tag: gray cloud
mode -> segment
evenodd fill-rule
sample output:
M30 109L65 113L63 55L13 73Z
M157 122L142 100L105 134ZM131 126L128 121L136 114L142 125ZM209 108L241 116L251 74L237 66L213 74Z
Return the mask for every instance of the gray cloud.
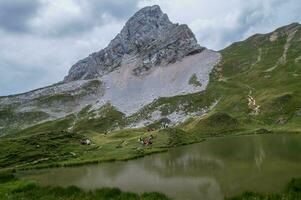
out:
M40 2L36 0L27 1L21 0L4 0L0 1L0 29L11 32L22 32L27 31L28 28L27 23L29 19L33 17L36 13L40 5Z
M137 0L125 0L121 1L103 0L82 0L77 2L82 6L82 12L87 14L83 15L81 19L76 19L69 22L61 32L63 34L69 34L80 33L84 31L88 31L96 27L98 27L110 22L112 20L119 20L124 21L128 19L137 9Z
M99 16L100 13L107 13L119 19L126 19L130 17L137 9L138 7L137 8L138 1L136 0L125 0L121 1L103 0L91 0L89 4L92 11L95 13L94 16Z
M43 70L39 69L29 70L31 69L24 70L20 70L19 71L18 66L13 66L14 63L5 63L1 62L0 72L1 74L5 74L5 76L2 76L0 80L0 84L1 88L0 95L5 95L10 94L19 93L43 86L45 84L41 78L45 72ZM50 83L53 81L49 82Z
M121 1L101 0L65 0L61 1L53 0L54 1L32 0L28 1L24 0L2 0L0 3L0 27L3 31L19 33L24 33L31 32L31 34L35 34L46 37L55 37L72 36L90 31L94 28L99 27L113 20L125 20L137 10L137 6L138 0L125 0Z
M103 25L113 20L119 20L124 21L131 16L130 15L134 13L137 8L137 0L125 0L121 1L103 0L78 0L78 5L80 5L83 14L78 17L74 18L64 25L63 29L60 30L61 35L65 35L72 34L81 33Z

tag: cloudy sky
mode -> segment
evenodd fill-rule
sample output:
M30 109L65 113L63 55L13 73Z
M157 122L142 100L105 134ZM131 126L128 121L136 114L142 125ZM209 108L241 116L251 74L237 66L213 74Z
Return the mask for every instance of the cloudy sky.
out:
M67 73L72 64L88 55L105 47L108 43L120 30L127 19L139 9L145 6L157 4L161 6L162 10L167 13L172 21L188 24L195 34L200 44L210 49L219 50L236 41L244 39L253 34L270 32L276 28L294 22L301 22L301 4L299 0L208 0L91 0L0 0L0 95L6 95L23 92L60 81Z

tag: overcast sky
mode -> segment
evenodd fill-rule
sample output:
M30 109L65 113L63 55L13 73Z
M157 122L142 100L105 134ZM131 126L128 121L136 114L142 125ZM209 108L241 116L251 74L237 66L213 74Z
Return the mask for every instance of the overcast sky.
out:
M301 5L300 0L196 0L77 0L0 0L0 95L6 95L23 92L51 84L61 80L67 74L70 67L78 60L87 56L91 53L105 47L121 29L126 20L139 9L148 5L160 5L163 11L169 15L171 21L188 24L195 34L200 44L210 49L219 50L236 41L244 39L255 33L264 33L269 32L280 26L286 25L293 22L301 22Z

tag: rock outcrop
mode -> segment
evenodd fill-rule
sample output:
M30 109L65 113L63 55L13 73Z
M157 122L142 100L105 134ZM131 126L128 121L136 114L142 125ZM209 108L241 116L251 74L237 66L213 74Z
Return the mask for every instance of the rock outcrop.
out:
M146 7L137 12L134 16L130 18L121 31L109 44L107 47L100 51L92 54L86 58L78 62L70 69L69 74L65 77L64 82L86 79L98 78L115 70L121 67L122 61L125 56L133 58L138 62L132 72L136 75L139 75L155 66L164 65L176 62L186 56L201 52L204 48L199 45L194 35L187 25L181 25L172 23L169 19L168 16L161 11L160 7L155 5L156 6Z

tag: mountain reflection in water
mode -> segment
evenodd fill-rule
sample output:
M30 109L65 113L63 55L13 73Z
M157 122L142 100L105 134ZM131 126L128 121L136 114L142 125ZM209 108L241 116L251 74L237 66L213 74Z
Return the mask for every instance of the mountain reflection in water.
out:
M235 195L247 190L262 192L277 192L282 191L286 183L293 177L301 177L301 135L254 135L248 136L230 137L211 139L201 143L174 148L165 153L155 154L138 159L122 162L105 163L97 165L90 165L78 167L54 169L36 170L21 173L23 178L36 180L43 185L54 185L63 186L76 185L86 189L93 189L103 187L118 187L123 190L136 192L157 191L162 192L176 199L222 199L225 195L230 196Z

